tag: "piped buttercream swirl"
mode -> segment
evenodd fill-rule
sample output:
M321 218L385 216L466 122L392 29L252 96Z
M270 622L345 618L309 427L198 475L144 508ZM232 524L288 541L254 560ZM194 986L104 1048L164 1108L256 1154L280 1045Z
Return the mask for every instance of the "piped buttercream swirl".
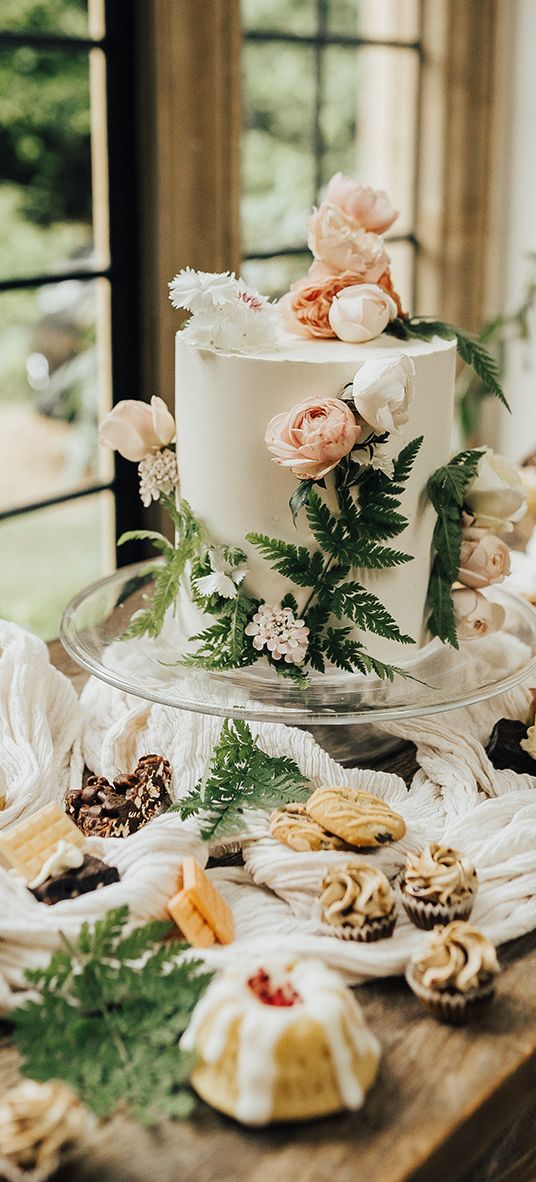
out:
M479 884L476 871L470 860L456 850L433 842L416 854L408 854L405 869L402 876L402 885L406 893L416 898L448 905L470 895L475 895Z
M500 970L494 945L484 934L467 922L461 921L454 921L442 928L436 927L424 950L413 958L411 966L413 972L426 988L441 990L453 989L465 993L481 985L485 979L495 976Z
M382 871L365 862L353 862L347 865L332 867L323 877L320 898L320 908L322 920L331 925L349 925L355 927L361 927L369 920L389 915L393 910L395 901L393 891L387 878Z

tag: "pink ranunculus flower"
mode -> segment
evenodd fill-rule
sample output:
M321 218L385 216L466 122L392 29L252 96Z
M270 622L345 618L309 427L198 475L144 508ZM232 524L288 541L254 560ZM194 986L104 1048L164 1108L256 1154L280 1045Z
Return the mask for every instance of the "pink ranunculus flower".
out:
M361 430L348 404L340 399L330 398L321 400L311 396L292 407L290 411L281 413L273 417L266 428L265 443L276 463L291 469L294 474L302 479L320 480L335 467L338 462L352 450L358 440Z
M473 526L465 526L462 531L462 539L458 580L467 587L476 589L502 581L510 571L510 550L504 542L485 528Z
M391 227L398 216L398 211L394 210L388 195L384 190L376 190L338 171L331 179L326 190L326 201L340 209L351 217L364 229L381 234Z
M116 450L126 459L138 463L148 454L167 446L174 439L176 428L174 419L163 400L153 395L150 404L141 401L130 399L121 401L105 416L100 425L99 436L101 444Z
M329 322L336 336L343 341L353 343L363 343L378 337L385 329L390 320L397 316L397 308L394 301L384 288L376 284L358 283L344 288L333 298L329 311Z
M463 640L475 639L500 630L503 625L505 617L505 610L500 604L490 601L480 591L467 587L463 587L452 592L452 596L458 639Z
M355 285L357 279L352 273L333 274L319 264L313 264L309 275L293 283L290 291L279 300L278 307L283 327L295 334L310 338L334 338L336 335L329 321L329 312L335 295L348 285Z
M308 245L315 258L323 262L334 272L353 272L357 281L368 282L376 282L389 266L389 257L382 237L364 229L350 216L334 205L323 202L318 208L314 207L309 226Z

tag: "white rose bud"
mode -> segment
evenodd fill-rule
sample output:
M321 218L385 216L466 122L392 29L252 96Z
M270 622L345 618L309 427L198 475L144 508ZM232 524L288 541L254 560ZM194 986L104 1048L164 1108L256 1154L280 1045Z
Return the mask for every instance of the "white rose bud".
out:
M504 623L505 611L502 606L487 599L480 591L466 587L452 591L452 597L458 640L468 640L478 638L494 632L500 630Z
M377 433L391 433L402 434L402 429L408 422L410 407L414 396L415 366L411 358L400 354L384 359L372 359L365 362L356 373L353 382L353 398L356 409L363 420Z
M510 573L510 550L503 541L484 528L470 526L463 529L458 580L466 586L477 589L501 581Z
M512 530L512 524L518 521L524 516L527 506L524 486L517 467L503 456L496 454L490 449L484 449L480 458L476 475L466 490L465 503L475 519L476 525L498 530L500 533Z
M361 283L343 288L332 301L329 312L329 322L336 335L340 340L351 343L364 343L381 335L390 320L398 315L396 304L383 287L376 284Z

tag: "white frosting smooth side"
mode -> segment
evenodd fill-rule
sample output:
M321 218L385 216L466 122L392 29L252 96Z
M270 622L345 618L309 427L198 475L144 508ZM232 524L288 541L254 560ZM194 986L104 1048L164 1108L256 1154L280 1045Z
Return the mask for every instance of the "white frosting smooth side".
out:
M199 1051L197 1040L200 1029L206 1025L208 1032L203 1040L202 1057L206 1063L217 1063L225 1051L231 1026L239 1020L239 1040L236 1117L247 1124L261 1125L269 1122L273 1109L274 1088L277 1082L276 1048L283 1035L304 1013L320 1024L327 1041L340 1094L347 1108L359 1109L365 1101L364 1090L353 1069L351 1049L360 1057L369 1055L379 1059L381 1051L378 1041L367 1026L359 1003L337 974L319 961L299 961L290 967L282 962L264 966L273 981L288 980L303 1000L287 1007L269 1006L258 1000L247 984L249 974L242 970L230 969L220 973L210 984L194 1012L189 1026L180 1040L181 1049L190 1052Z
M424 440L401 504L410 525L390 544L415 556L413 562L389 570L360 572L360 579L388 608L403 632L413 637L418 648L426 644L425 609L435 514L425 492L431 473L446 462L450 453L454 395L455 343L441 340L406 342L384 335L368 345L351 345L336 341L302 340L288 336L277 351L254 356L236 355L197 349L176 334L176 396L177 446L181 496L187 500L214 542L242 547L246 551L249 573L244 586L254 596L275 603L291 588L301 609L308 593L290 587L244 540L247 532L260 532L299 544L315 545L302 511L295 529L287 502L296 485L296 477L272 461L263 441L269 419L307 397L337 397L367 359L404 354L412 358L416 368L415 395L404 439L392 438L395 454L408 440L423 434ZM412 659L416 648L366 634L367 649L387 662ZM196 608L185 620L193 632L200 628L200 615Z

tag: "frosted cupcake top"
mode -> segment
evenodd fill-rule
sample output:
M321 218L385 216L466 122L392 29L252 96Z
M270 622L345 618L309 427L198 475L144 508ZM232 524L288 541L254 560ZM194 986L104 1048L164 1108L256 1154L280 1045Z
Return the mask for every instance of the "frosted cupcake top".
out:
M411 962L411 970L425 988L441 990L453 989L462 993L466 993L482 984L485 979L497 975L500 970L494 945L484 934L467 922L455 921L442 928L437 927L422 952L416 955Z
M356 861L349 864L334 867L325 873L323 878L320 899L320 911L323 922L333 925L349 925L362 928L366 921L388 915L392 912L395 902L393 891L387 878L383 872L370 864Z
M402 875L401 882L405 892L417 898L448 905L465 897L476 894L478 883L476 871L469 859L454 849L433 842L417 854L408 854L405 869Z

